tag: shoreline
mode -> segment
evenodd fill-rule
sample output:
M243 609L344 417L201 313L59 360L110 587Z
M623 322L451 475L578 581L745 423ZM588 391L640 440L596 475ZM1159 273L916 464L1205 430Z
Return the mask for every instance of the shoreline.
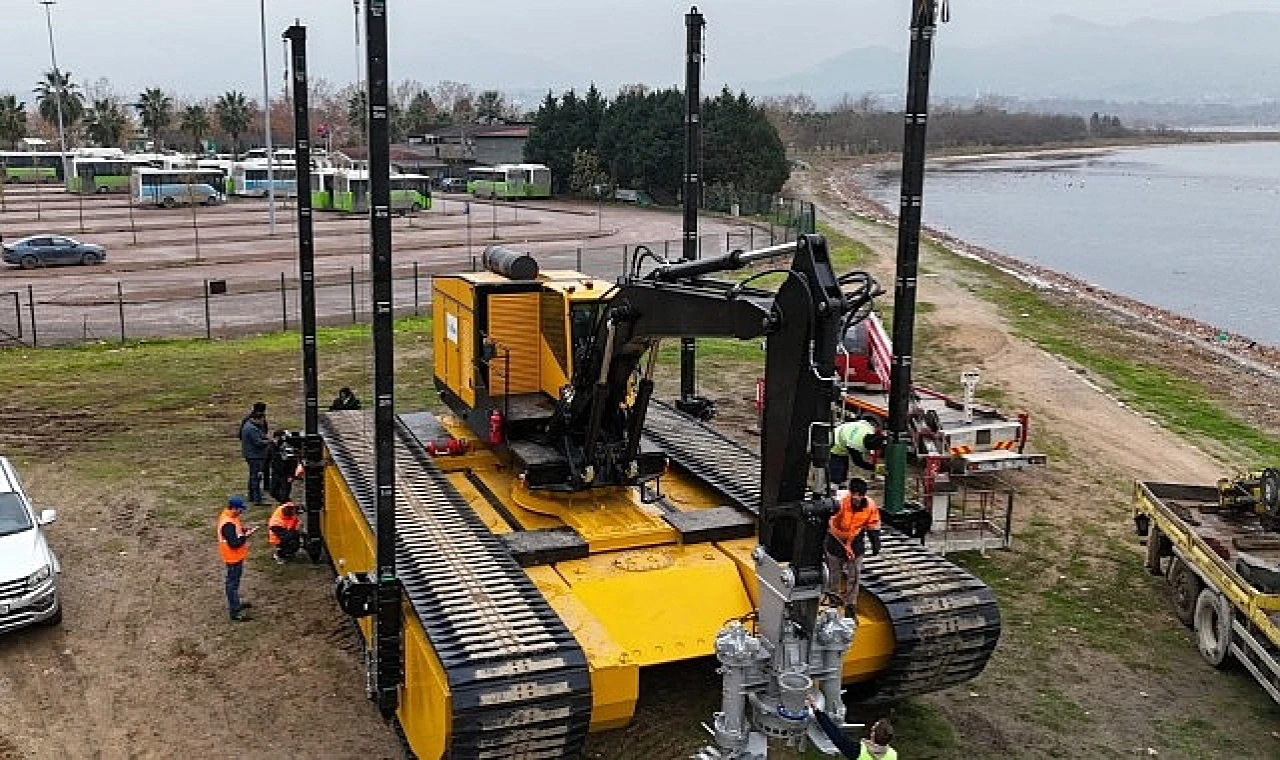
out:
M1160 147L1280 142L1280 132L1274 133L1242 133L1231 139L1222 139L1221 133L1204 133L1203 139L1187 139L1186 135L1170 135L1141 139L1089 142L1082 144L1058 143L1040 147L1023 147L1011 146L1006 149L996 148L979 152L945 153L931 152L926 158L928 164L960 164L1000 159L1027 160L1046 160L1095 157L1119 151ZM875 154L840 156L834 162L853 165L879 171L883 168L901 169L901 153L879 153Z
M1041 291L1053 291L1107 310L1121 317L1138 320L1171 337L1186 341L1261 374L1280 381L1280 348L1138 300L1089 283L1077 277L1023 261L994 250L964 240L949 233L923 225L921 231L922 239L958 256L982 261ZM896 226L897 214L873 198L854 179L850 171L826 175L825 184L848 211L879 223Z

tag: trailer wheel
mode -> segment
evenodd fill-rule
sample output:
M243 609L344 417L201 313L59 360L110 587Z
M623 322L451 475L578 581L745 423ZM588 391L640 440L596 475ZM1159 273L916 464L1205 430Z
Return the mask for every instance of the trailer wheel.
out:
M1179 558L1175 556L1170 562L1169 573L1169 581L1171 588L1171 601L1174 613L1179 620L1189 627L1194 625L1197 600L1203 586L1198 576Z
M1280 470L1273 468L1267 468L1262 472L1260 480L1260 494L1262 503L1267 513L1273 516L1280 516Z
M1224 595L1206 587L1200 592L1195 604L1195 627L1198 647L1203 658L1215 668L1223 668L1227 664L1232 633L1232 615L1230 605Z

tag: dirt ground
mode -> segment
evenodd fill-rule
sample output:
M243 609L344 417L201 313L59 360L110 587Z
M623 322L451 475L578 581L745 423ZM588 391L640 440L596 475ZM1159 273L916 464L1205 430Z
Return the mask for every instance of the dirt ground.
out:
M1117 402L1096 379L1018 338L995 308L971 294L971 272L927 251L919 298L934 307L923 316L936 356L920 356L921 371L950 375L956 360L981 367L984 383L1001 389L1004 407L1031 412L1035 442L1053 456L1046 472L1017 476L1016 550L965 560L993 581L1005 616L1004 637L986 672L971 684L904 706L905 726L946 725L956 741L918 749L916 757L1280 757L1280 713L1244 672L1208 669L1162 599L1162 581L1142 574L1127 505L1134 477L1209 484L1239 463L1202 441L1186 442ZM322 757L399 758L399 742L363 695L363 666L348 623L332 601L329 569L302 564L277 567L262 553L251 559L244 589L262 620L237 628L226 623L204 508L174 511L164 505L174 494L148 485L148 472L137 473L137 487L107 489L51 459L23 472L38 505L60 508L51 539L65 567L66 621L60 628L29 630L0 639L0 758ZM589 757L666 760L685 757L699 744L697 726L714 708L719 688L713 665L697 664L643 674L641 706L634 726L590 739ZM1262 427L1280 429L1280 386L1265 375L1247 374L1208 349L1096 304L1098 318L1117 319L1138 352L1166 352L1228 398L1238 397ZM870 267L883 283L891 283L895 233L846 211L858 202L837 171L833 183L816 174L797 177L797 189L822 203L821 221L867 243L877 255ZM752 417L753 378L708 370L701 373L707 392L721 402L720 424L740 438ZM637 212L632 240L670 238L680 219ZM0 421L12 428L54 436L47 419L26 422L19 411L0 407ZM156 471L185 467L199 472L201 463L168 463L158 454ZM251 509L251 521L266 522L263 509ZM93 431L89 419L64 421ZM288 237L272 243L287 251Z

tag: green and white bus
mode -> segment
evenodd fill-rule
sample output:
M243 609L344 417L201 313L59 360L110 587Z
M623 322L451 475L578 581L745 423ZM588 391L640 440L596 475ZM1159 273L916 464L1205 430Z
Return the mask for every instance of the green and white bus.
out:
M71 174L66 183L68 192L88 194L125 193L130 191L130 179L134 168L147 167L151 164L145 159L134 158L88 157L77 156L71 160Z
M59 152L10 151L0 153L0 168L3 172L4 182L45 183L64 182L63 154Z
M162 206L166 208L190 204L216 205L225 202L226 196L222 189L225 180L221 170L196 168L169 170L150 168L135 168L131 180L131 193L135 204Z
M477 198L520 199L547 198L551 197L551 172L547 166L539 164L500 164L493 167L474 167L468 171L468 192Z
M311 200L313 210L334 210L335 184L336 178L340 170L329 168L320 168L312 170L311 179Z
M368 211L369 185L368 172L364 170L320 169L312 172L312 209L364 213ZM395 174L390 177L390 194L391 208L394 213L408 213L431 209L430 178L422 175L405 174Z

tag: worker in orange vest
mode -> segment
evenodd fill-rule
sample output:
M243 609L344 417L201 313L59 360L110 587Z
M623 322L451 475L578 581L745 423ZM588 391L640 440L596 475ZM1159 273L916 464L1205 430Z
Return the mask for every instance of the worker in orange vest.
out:
M881 546L881 527L878 504L867 496L867 482L859 477L849 480L849 488L838 492L839 509L830 519L824 546L830 592L840 595L847 617L854 617L862 565L869 541L872 555L879 554ZM844 591L840 591L842 577L844 581Z
M238 622L253 619L244 611L253 605L239 598L239 587L243 572L244 562L248 552L248 539L257 530L256 526L246 528L241 521L241 516L246 508L244 500L238 496L231 496L228 501L227 507L222 511L217 522L216 533L221 557L226 569L225 589L231 619Z
M283 564L292 558L299 550L301 541L300 536L300 518L298 517L296 505L291 501L285 501L275 509L269 520L268 526L269 534L268 538L269 542L274 548L273 557L278 564Z

